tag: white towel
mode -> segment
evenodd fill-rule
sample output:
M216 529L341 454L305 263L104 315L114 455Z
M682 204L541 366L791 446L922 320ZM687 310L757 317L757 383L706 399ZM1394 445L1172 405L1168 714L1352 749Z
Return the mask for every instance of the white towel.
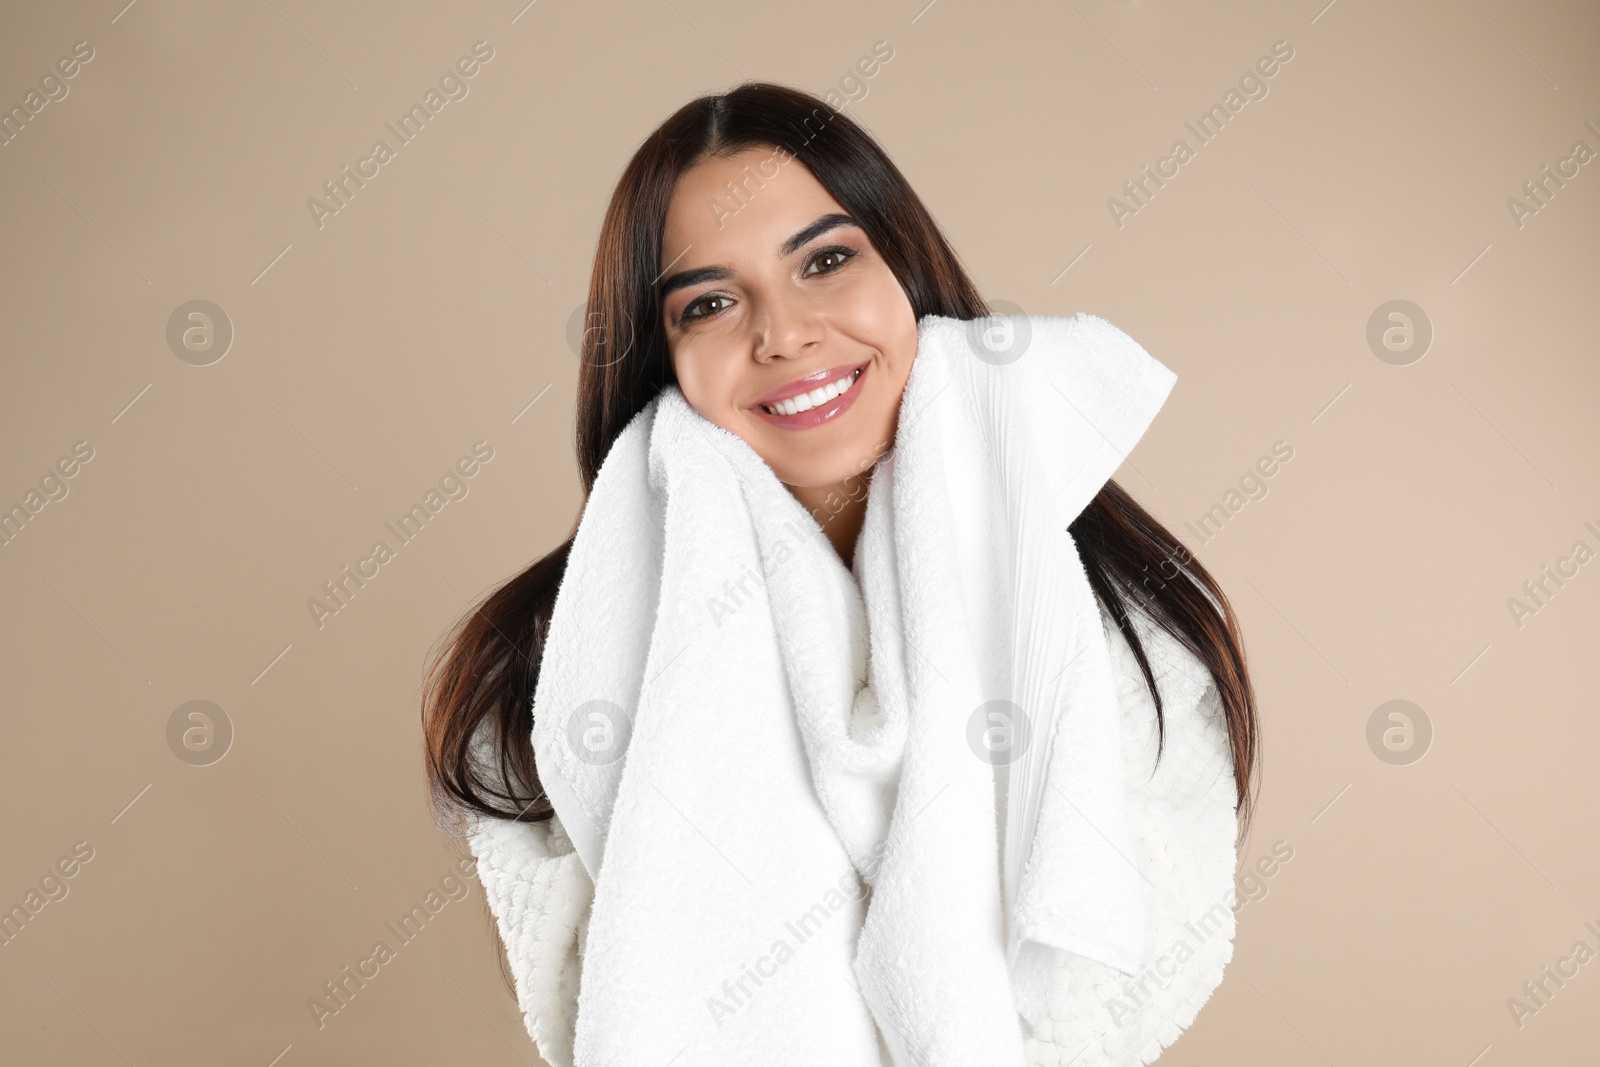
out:
M1025 1044L1026 1067L1141 1067L1181 1035L1221 981L1233 951L1237 817L1227 728L1215 680L1202 662L1132 603L1128 607L1163 699L1164 742L1157 762L1158 728L1152 694L1128 643L1111 619L1104 623L1120 685L1124 730L1125 782L1130 828L1148 883L1145 964L1136 979L1084 957L1063 952L1052 982L1047 1017ZM582 959L594 886L556 815L538 823L482 818L468 838L515 984L517 1003L540 1054L554 1067L573 1067L572 1046ZM865 613L849 612L853 658L858 644L865 678Z
M964 321L925 317L891 452L874 469L856 562L870 631L869 684L861 687L849 645L847 572L818 525L744 441L702 418L669 386L629 423L606 457L580 523L550 627L534 703L533 744L542 782L594 885L574 1032L576 1067L647 1062L880 1064L883 1050L899 1065L1022 1064L1024 1036L1043 1021L1048 984L1061 952L1134 974L1146 959L1144 881L1128 834L1120 715L1102 620L1067 527L1117 468L1162 406L1176 376L1104 319L1081 315ZM1015 360L984 358L983 329L1028 336ZM982 759L996 738L1012 746Z

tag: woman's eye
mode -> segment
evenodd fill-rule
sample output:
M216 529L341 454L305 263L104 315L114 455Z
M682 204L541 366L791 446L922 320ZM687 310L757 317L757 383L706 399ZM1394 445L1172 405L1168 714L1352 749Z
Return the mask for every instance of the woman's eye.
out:
M680 326L687 326L697 321L713 317L731 303L731 298L723 294L709 294L687 304L680 313L677 321ZM819 250L808 260L806 274L812 276L832 273L840 269L851 258L857 254L856 250L845 246L837 246ZM721 304L715 308L711 304Z
M825 266L823 270L807 273L831 273L837 270L851 257L855 254L854 250L843 247L821 249L809 262L808 266L815 266L833 261L831 266Z
M695 314L694 309L712 302L728 300L726 296L719 294L711 294L690 303L684 307L679 319L680 324L708 317L716 312L712 309L703 313Z

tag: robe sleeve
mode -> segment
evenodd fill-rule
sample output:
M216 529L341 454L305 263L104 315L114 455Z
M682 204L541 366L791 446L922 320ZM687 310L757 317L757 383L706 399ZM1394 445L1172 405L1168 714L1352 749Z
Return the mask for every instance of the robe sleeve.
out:
M1136 610L1133 619L1161 692L1166 734L1159 765L1156 760L1158 734L1154 703L1130 646L1114 623L1107 626L1123 714L1127 807L1136 860L1146 878L1147 952L1141 971L1131 977L1085 957L1062 953L1049 995L1048 1020L1025 1041L1028 1064L1043 1067L1134 1067L1151 1062L1187 1028L1218 985L1233 954L1237 817L1231 752L1217 686L1202 662Z
M468 844L477 860L478 874L505 949L524 1022L541 1056L553 1067L571 1067L581 961L594 886L557 817L544 822L528 823L489 818L476 819Z

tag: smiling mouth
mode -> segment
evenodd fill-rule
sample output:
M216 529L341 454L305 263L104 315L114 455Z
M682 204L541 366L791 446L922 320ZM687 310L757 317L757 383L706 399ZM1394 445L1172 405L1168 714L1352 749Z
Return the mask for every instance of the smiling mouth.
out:
M768 414L781 417L799 414L829 402L850 390L860 378L865 368L861 367L850 374L809 392L798 394L772 404L760 404L759 407Z

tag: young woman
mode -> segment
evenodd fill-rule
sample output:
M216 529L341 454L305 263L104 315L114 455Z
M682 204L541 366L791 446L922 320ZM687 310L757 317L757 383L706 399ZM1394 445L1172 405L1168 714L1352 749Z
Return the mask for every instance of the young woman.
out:
M635 418L654 417L662 394L675 389L699 417L744 442L816 521L837 559L860 582L862 532L878 462L892 453L925 316L981 321L990 311L921 201L880 147L847 116L806 93L764 82L685 104L644 141L622 175L604 218L591 278L577 397L577 459L587 510L604 462ZM1030 1063L1141 1064L1171 1042L1214 988L1231 953L1233 849L1248 828L1258 741L1254 699L1235 618L1221 589L1181 543L1109 479L1069 526L1112 647L1128 754L1129 822L1145 858L1136 864L1150 895L1143 962L1114 969L1070 953L1058 958L1047 1005L1019 1027ZM527 1025L546 1059L560 1067L573 1062L579 1004L610 994L584 987L586 926L596 893L592 859L581 862L533 757L536 695L558 596L580 526L572 536L487 597L460 623L428 673L423 718L431 790L444 824L458 828L465 815ZM747 971L706 1001L729 1011L803 987L772 985ZM944 1063L917 1034L883 1034L881 1062ZM639 972L661 975L641 996L672 983L673 960L638 959ZM796 1049L757 1050L760 1062L801 1062ZM880 1030L909 1006L870 1004ZM670 904L681 913L696 906L687 893ZM692 1053L685 1062L732 1062ZM685 1049L660 1047L662 1064Z

